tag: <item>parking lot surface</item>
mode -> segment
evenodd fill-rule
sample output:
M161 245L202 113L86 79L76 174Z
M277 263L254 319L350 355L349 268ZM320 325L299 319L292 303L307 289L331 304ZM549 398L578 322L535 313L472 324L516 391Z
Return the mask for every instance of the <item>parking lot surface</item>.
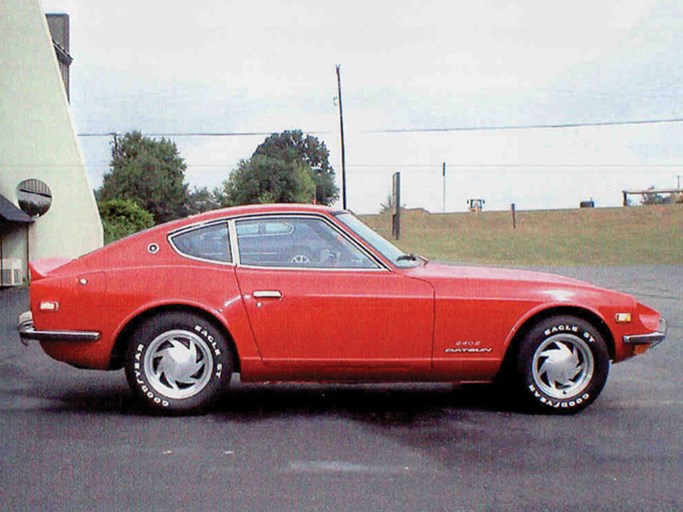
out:
M683 510L683 265L623 267L580 267L545 269L629 293L663 313L669 322L668 340L644 356L613 366L603 395L582 414L565 417L523 414L510 407L491 386L413 385L233 385L215 409L203 416L179 417L149 416L133 402L122 372L85 372L51 360L35 345L23 348L16 333L16 318L28 305L26 289L0 290L0 509L5 510L148 510L349 511L568 510Z

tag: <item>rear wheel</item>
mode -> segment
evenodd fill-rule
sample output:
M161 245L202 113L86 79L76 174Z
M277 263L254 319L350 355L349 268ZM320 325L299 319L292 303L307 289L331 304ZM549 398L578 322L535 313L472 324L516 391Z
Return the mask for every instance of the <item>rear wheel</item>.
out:
M569 316L558 316L544 320L530 330L520 344L518 352L516 374L519 390L526 403L535 409L556 413L573 413L582 410L595 400L606 383L609 367L609 357L606 345L599 332L589 323L582 319Z
M136 395L149 407L170 412L185 412L203 409L211 403L230 379L233 367L232 354L223 334L204 318L189 313L173 312L158 315L149 319L136 330L130 340L125 365L127 380Z

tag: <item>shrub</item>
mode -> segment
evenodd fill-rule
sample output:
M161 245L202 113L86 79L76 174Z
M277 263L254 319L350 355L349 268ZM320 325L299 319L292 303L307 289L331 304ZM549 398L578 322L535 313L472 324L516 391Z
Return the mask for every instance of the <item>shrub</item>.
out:
M104 243L108 244L119 239L151 227L155 224L153 215L142 208L135 202L131 200L115 199L98 202L98 206L104 230Z

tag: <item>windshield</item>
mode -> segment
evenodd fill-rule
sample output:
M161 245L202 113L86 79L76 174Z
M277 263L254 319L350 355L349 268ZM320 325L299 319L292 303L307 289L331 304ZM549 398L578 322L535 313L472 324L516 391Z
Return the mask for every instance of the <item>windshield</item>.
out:
M387 259L400 268L409 268L418 266L425 260L413 254L407 254L385 239L362 222L353 215L347 212L336 214L337 218Z

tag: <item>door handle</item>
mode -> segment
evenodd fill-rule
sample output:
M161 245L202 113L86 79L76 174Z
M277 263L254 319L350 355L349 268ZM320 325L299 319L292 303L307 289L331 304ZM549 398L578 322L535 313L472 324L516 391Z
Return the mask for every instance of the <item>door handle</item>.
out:
M278 299L282 298L282 292L275 290L259 290L253 292L252 296L255 298L265 299L268 298Z

